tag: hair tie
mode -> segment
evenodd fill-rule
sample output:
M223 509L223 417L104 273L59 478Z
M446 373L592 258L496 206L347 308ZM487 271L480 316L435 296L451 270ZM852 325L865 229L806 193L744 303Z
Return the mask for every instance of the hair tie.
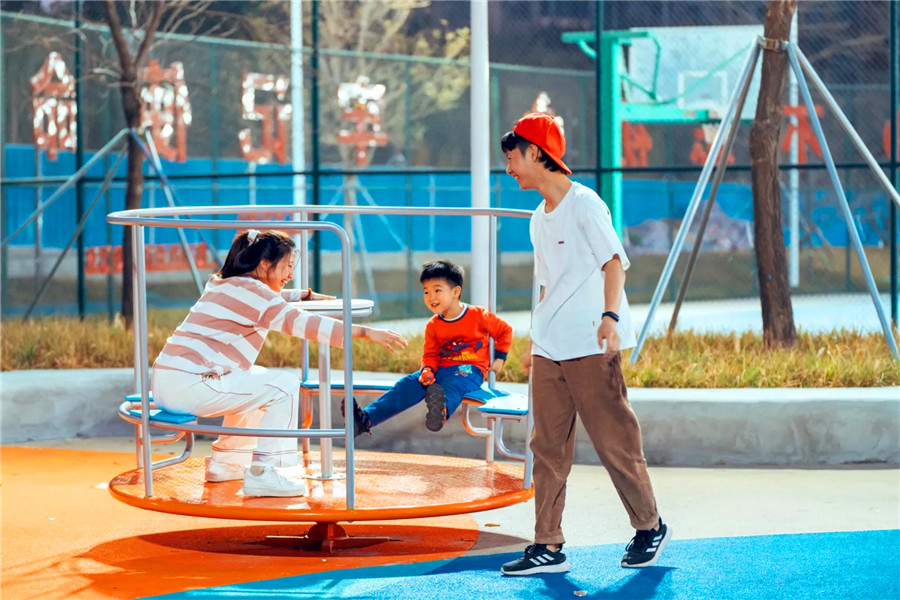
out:
M260 233L260 231L255 229L249 229L248 232L247 237L249 241L250 245L251 245L255 242L257 238Z

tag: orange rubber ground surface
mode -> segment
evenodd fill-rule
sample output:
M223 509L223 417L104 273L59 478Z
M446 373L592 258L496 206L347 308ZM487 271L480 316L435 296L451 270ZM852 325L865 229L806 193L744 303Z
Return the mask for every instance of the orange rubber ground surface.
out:
M235 521L175 515L137 509L111 498L106 482L134 465L134 454L13 447L1 447L0 452L0 488L2 503L2 568L0 572L0 596L4 600L74 598L131 598L329 570L442 559L461 555L478 540L477 522L468 515L389 522L372 522L344 525L350 535L386 535L399 540L365 548L341 550L335 554L305 552L263 544L266 535L297 535L306 532L307 525L297 523L263 524L257 521Z
M204 485L204 458L195 456L182 463L157 470L154 474L153 498L144 498L143 470L133 470L115 477L110 483L110 492L119 500L138 507L184 515L267 520L314 522L334 522L431 517L467 513L506 506L531 499L533 492L522 488L523 467L455 457L374 452L355 452L355 504L353 512L346 509L346 478L325 481L308 478L309 494L303 497L281 498L255 498L242 495L240 480ZM312 452L306 456L306 473L321 473L318 452ZM343 451L334 451L334 473L346 474L346 468Z

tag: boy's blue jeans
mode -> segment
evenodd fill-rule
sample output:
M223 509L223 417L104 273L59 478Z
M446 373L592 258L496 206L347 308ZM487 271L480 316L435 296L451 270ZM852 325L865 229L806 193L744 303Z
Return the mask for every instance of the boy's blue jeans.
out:
M427 387L418 381L421 370L401 378L394 386L375 401L364 408L370 420L371 426L375 426L424 400ZM435 382L441 385L444 391L448 419L460 405L465 394L480 388L483 382L482 372L475 366L468 364L439 368L435 374Z

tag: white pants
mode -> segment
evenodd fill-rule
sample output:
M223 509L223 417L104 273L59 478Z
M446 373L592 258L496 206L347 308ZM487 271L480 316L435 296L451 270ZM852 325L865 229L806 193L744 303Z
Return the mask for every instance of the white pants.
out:
M155 403L171 412L187 413L203 417L224 416L223 426L238 428L284 429L290 430L298 428L299 397L300 379L291 373L270 371L263 367L254 366L248 371L236 371L219 377L194 374L167 369L153 369L152 388ZM256 437L228 435L221 435L212 445L211 461L246 465L251 464L284 467L294 466L299 463L296 438Z

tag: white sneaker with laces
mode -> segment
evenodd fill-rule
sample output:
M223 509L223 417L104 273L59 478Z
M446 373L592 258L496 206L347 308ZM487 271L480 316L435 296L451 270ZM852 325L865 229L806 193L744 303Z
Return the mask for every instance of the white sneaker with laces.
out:
M279 473L274 467L266 466L259 475L254 474L249 467L245 470L243 478L243 493L248 496L269 497L290 497L307 495L307 487L305 481L298 481L290 479Z
M210 483L217 482L222 482L242 479L244 476L245 465L230 463L225 463L208 459L205 474L205 480Z

